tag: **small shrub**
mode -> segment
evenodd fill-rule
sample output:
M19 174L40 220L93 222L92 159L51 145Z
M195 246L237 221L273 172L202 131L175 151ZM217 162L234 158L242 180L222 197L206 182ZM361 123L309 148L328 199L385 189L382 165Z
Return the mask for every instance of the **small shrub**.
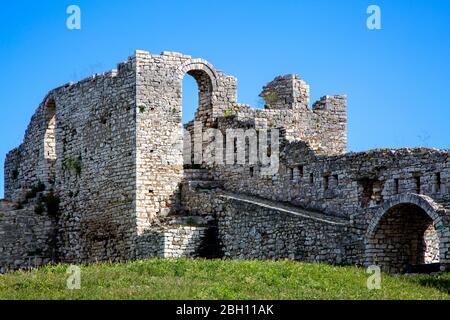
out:
M81 157L77 158L79 159L69 158L63 160L62 164L62 168L63 172L69 172L74 173L78 176L80 176L82 171L82 168Z
M225 117L229 117L234 115L234 111L230 109L226 110L223 112L223 113Z
M38 182L35 187L36 187L36 192L41 192L45 191L46 187L44 183L40 181L38 181Z
M186 225L189 226L196 226L197 224L194 218L193 217L189 217L186 221Z
M47 213L51 216L56 217L59 215L59 210L60 200L58 196L56 196L52 193L50 193L43 199L45 203L47 209Z
M45 191L46 187L45 188L45 184L40 181L38 181L38 183L33 186L30 191L26 193L25 198L27 200L32 199L36 197L37 193Z
M274 92L267 92L261 96L264 101L265 105L265 107L271 107L278 99L278 95Z
M142 104L138 106L139 110L140 113L144 113L146 110L146 105L144 104Z

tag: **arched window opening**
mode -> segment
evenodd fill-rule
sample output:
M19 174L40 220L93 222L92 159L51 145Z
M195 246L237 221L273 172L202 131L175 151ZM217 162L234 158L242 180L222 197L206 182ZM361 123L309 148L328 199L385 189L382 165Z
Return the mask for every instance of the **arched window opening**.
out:
M193 120L196 112L198 108L199 102L198 100L199 96L198 92L199 90L196 80L190 75L186 74L183 79L182 88L182 123L185 124Z
M45 180L46 182L50 182L54 181L55 175L56 148L56 132L55 134L56 126L56 105L54 100L50 100L47 104L45 108L45 125L44 144L44 148L45 170L44 168Z
M184 137L185 141L184 144L190 143L190 148L186 147L184 149L184 153L185 165L190 165L192 164L199 165L199 156L196 157L194 153L199 151L198 149L203 146L195 146L196 140L198 145L199 137L195 136L194 120L202 125L202 131L204 132L206 128L205 124L207 123L211 115L210 112L212 105L212 80L206 71L194 69L186 72L182 82L182 123L187 132L184 134L189 134L191 139L190 140ZM202 140L200 137L200 142L202 145ZM187 159L190 163L186 163ZM189 151L191 155L187 154Z
M212 81L209 75L204 70L192 70L187 72L183 79L182 88L182 122L185 124L194 119L204 122L209 115L208 112L211 106L212 92Z

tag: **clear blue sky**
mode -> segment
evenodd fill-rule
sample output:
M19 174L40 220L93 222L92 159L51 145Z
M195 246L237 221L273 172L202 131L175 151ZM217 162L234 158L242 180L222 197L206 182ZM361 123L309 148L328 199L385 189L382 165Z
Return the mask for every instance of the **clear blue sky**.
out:
M4 154L21 142L27 125L33 113L48 91L67 82L79 80L93 73L111 69L138 49L159 53L164 50L181 52L206 59L220 69L238 78L238 102L256 105L262 85L281 74L297 73L311 85L312 101L326 94L348 94L348 136L349 150L356 151L379 147L426 146L449 149L450 84L450 0L363 1L286 0L206 1L193 0L175 1L130 0L126 1L74 0L53 1L12 1L3 3L0 10L0 59L2 74L0 81L1 115L0 120L0 163L3 168ZM378 4L382 11L382 31L369 31L366 26L366 8L371 4ZM70 31L66 27L66 8L73 3L81 7L82 29ZM195 85L192 80L186 80L184 112L193 112ZM0 170L0 199L3 195L3 170Z

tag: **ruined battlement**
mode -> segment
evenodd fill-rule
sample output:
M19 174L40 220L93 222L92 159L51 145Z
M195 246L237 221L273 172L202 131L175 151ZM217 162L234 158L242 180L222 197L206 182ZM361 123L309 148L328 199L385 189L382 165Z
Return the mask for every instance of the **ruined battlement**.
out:
M310 105L309 85L297 75L278 76L264 86L260 95L264 102L264 108L257 108L237 102L237 79L217 69L206 60L172 52L156 54L138 50L116 69L59 87L49 92L32 117L22 144L7 154L5 164L5 202L0 205L0 270L28 267L31 258L39 258L40 264L51 262L82 262L131 259L153 256L175 257L184 256L247 258L290 258L299 260L354 264L382 263L389 271L400 271L409 264L439 262L444 265L450 262L449 200L450 178L449 151L430 149L387 149L347 154L346 95L325 96ZM185 76L192 76L198 84L198 107L193 121L182 126L182 81ZM251 154L258 158L252 163Z

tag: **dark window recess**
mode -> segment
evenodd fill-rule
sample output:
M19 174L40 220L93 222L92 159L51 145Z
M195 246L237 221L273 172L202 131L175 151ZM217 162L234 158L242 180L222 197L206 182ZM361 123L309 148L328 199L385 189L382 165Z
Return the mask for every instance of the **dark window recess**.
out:
M237 165L238 155L238 140L239 139L235 138L233 140L233 163L236 163Z
M436 193L440 193L441 191L441 175L440 173L436 173L435 176L435 187Z
M314 182L314 174L312 173L310 173L310 178L309 179L311 184L315 183Z
M399 193L399 180L400 179L396 178L394 180L394 193L397 194Z
M301 164L300 166L298 166L299 177L303 177L304 173L304 168Z
M250 176L251 177L255 176L254 175L254 167L250 167L250 172L249 170Z
M323 178L324 186L324 190L328 190L329 186L329 176L324 176Z
M381 204L383 201L382 191L383 189L383 184L376 178L363 178L358 180L359 186L359 196L361 203L361 207L368 207L371 202L377 204Z
M339 178L337 174L333 175L333 177L335 182L335 186L338 186L339 184Z
M289 171L289 176L291 181L294 180L294 168L290 168L288 169Z
M245 163L250 163L250 149L249 138L246 138L245 141ZM213 138L215 138L214 136Z
M420 194L421 186L420 176L416 176L414 177L415 183L415 192L418 194Z

